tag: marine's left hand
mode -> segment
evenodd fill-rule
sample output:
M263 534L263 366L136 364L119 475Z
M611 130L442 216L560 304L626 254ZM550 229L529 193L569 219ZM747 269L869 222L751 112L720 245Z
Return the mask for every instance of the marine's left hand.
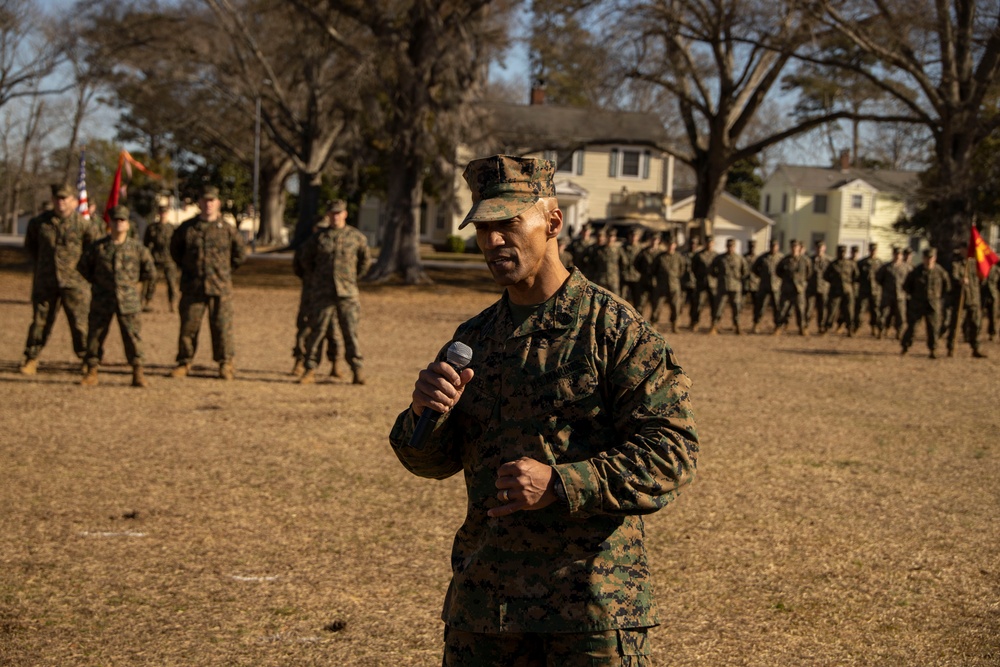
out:
M497 498L507 502L487 512L490 517L505 516L521 510L536 510L544 508L557 500L554 487L557 478L554 470L551 466L529 458L522 458L515 461L506 463L500 466L497 472L496 488L498 489Z

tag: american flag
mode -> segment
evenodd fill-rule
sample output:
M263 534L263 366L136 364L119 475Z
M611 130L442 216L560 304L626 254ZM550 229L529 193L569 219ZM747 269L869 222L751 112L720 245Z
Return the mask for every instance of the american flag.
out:
M84 219L90 220L88 196L86 186L86 182L85 149L81 150L79 170L77 182L78 196L79 203L78 206L78 211Z

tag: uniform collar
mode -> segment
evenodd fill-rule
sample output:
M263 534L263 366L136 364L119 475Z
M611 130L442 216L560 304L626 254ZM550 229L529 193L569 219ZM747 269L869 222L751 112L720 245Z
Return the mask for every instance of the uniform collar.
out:
M544 303L515 330L508 303L509 296L506 290L492 310L491 317L483 328L482 337L498 342L503 342L513 336L526 336L540 331L566 329L571 328L579 318L579 312L588 282L579 269L574 268L565 282L555 294Z

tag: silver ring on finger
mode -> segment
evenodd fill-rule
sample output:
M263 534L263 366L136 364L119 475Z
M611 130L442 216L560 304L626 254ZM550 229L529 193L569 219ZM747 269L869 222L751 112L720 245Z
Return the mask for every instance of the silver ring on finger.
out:
M505 503L509 502L509 493L507 489L503 489L501 493L501 500Z

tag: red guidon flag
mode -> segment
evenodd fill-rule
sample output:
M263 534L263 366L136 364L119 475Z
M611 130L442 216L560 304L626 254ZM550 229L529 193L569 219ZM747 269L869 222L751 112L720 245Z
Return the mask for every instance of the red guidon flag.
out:
M971 229L970 241L968 251L968 257L975 259L977 270L980 280L985 280L992 266L1000 262L1000 258L987 244L980 235L977 229L973 226Z

